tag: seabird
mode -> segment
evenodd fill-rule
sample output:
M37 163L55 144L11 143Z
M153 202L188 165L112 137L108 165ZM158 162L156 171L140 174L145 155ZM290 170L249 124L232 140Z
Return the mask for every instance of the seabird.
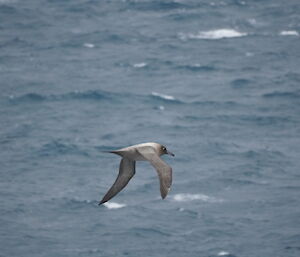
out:
M160 156L164 154L168 154L174 157L174 154L167 150L166 147L160 144L150 142L152 143L147 143L139 144L116 150L112 151L108 153L112 153L122 156L119 169L119 173L114 183L99 203L100 205L108 201L112 198L124 188L128 183L130 179L134 176L135 172L135 167L136 161L149 161L156 170L157 171L160 183L160 191L162 199L166 197L170 189L172 182L172 168L163 161Z

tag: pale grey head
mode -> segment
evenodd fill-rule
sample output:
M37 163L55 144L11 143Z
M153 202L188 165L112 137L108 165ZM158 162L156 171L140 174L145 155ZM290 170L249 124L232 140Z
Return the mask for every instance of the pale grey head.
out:
M170 155L174 157L175 156L172 152L168 151L166 147L164 145L160 145L160 155L166 154Z

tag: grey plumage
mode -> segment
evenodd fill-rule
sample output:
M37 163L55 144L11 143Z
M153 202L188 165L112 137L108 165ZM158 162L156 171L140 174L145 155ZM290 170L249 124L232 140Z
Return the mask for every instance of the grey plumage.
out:
M121 163L120 161L119 173L113 185L112 186L105 195L100 203L101 204L108 201L124 188L128 183L130 179L134 176L135 172L135 161L130 160L126 158L122 158Z
M126 186L135 173L135 165L136 161L149 161L156 170L159 176L161 197L164 199L167 195L170 189L172 182L172 168L163 161L160 156L164 154L168 154L174 156L174 154L168 151L164 146L157 143L146 143L142 144L135 145L110 152L122 156L122 159L120 163L119 172L117 178L112 186L108 191L100 202L99 205L104 203L108 201L112 198Z

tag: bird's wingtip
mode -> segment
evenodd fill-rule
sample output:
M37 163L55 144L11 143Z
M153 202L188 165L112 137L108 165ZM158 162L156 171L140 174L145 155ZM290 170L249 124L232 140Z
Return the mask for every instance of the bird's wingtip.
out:
M170 187L169 189L168 187L166 192L161 192L161 195L162 199L165 199L167 196L170 190Z
M98 205L99 206L103 204L104 203L106 202L102 200L102 201L99 202Z
M161 194L161 198L164 199L166 198L167 194Z

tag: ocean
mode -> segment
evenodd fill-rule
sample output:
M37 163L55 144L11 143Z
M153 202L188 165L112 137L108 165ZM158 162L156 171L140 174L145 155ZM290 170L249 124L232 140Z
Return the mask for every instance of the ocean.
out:
M300 2L296 0L283 1L279 0L101 0L0 0L0 167L0 257L118 257L122 256L177 257L300 257L300 23ZM165 145L176 157L162 156L173 169L173 185L166 199L161 200L157 174L148 162L138 162L136 174L124 190L103 206L97 205L117 177L120 157L104 152L140 143L154 141Z

